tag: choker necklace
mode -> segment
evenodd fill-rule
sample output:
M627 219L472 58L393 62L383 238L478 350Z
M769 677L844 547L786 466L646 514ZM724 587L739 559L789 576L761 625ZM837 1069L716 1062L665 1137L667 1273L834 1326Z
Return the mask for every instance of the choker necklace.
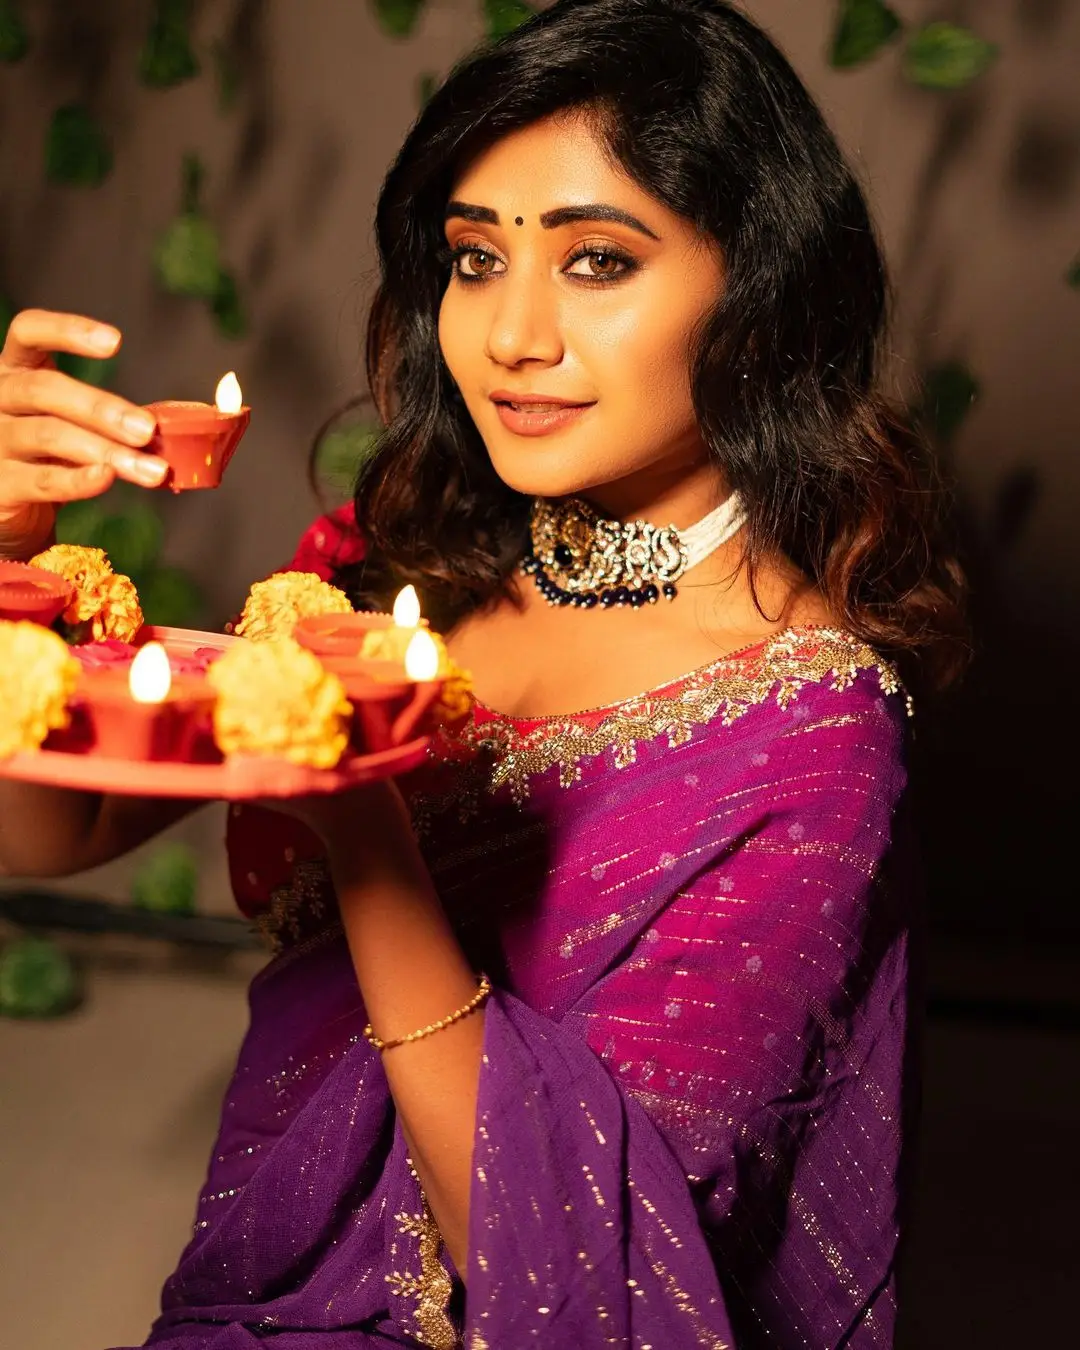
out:
M681 530L673 526L657 527L641 519L625 523L604 518L586 502L575 498L554 501L537 498L530 517L531 548L521 563L521 572L532 577L549 604L590 608L656 603L661 595L672 601L677 593L676 581L735 535L748 518L741 498L734 491L721 505L693 525Z

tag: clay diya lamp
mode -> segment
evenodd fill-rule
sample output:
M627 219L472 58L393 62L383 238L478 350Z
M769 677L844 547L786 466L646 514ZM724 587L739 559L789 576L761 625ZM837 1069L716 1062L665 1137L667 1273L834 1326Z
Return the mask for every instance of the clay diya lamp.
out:
M251 409L243 405L242 393L235 374L229 372L218 384L214 404L166 400L145 405L158 421L155 434L147 449L169 463L170 472L162 485L176 492L193 489L216 488L250 421Z
M319 657L321 664L341 680L354 713L350 739L353 748L360 753L378 753L406 744L429 729L429 716L441 693L443 682L433 675L428 677L427 670L437 671L438 651L431 642L431 667L413 665L412 670L419 671L420 679L409 675L403 663L367 660L348 655L324 654Z
M293 635L296 641L321 658L331 656L360 658L366 637L374 632L380 635L379 650L362 659L399 663L399 671L403 666L407 650L416 632L428 629L427 621L421 618L419 602L415 589L411 585L404 588L396 598L392 614L377 612L332 613L304 618L297 623Z
M425 730L425 719L438 699L443 683L438 677L439 651L421 615L416 589L408 585L397 597L392 614L365 612L319 615L300 620L293 631L295 640L318 656L323 666L340 677L354 709L352 744L359 752L374 753L407 743ZM361 652L370 633L379 635L378 651L362 657Z
M63 612L74 598L75 588L69 581L44 569L13 562L0 562L0 618L13 621L27 620L49 628Z
M173 676L164 646L150 641L140 648L130 666L124 670L113 666L84 669L78 695L95 753L105 757L138 761L189 761L206 758L205 735L215 697L212 687L200 676Z

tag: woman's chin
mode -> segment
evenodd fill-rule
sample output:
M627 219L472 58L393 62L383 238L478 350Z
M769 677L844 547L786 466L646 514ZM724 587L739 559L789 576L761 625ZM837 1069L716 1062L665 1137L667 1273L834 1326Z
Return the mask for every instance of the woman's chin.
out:
M590 474L580 462L580 456L572 456L576 463L567 463L568 458L538 448L535 453L506 453L488 448L492 465L500 479L513 490L526 496L548 498L556 498L578 495L598 486L595 470Z

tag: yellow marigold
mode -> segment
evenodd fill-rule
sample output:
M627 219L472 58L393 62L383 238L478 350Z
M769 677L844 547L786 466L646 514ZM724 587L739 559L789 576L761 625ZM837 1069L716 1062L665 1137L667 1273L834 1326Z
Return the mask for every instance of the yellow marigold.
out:
M452 725L462 722L469 716L474 702L471 673L464 670L447 656L445 668L441 662L439 674L446 679L436 707L436 718L440 723Z
M30 622L12 622L0 620L0 759L19 752L39 749L51 730L65 728L71 719L66 705L77 684L81 668L57 633Z
M103 549L64 544L57 544L31 559L30 565L44 569L63 577L76 587L75 597L63 614L64 619L71 624L81 623L94 617L102 607L102 591L113 571L110 563Z
M224 754L242 753L271 756L318 768L335 767L345 749L352 710L339 677L325 670L316 657L288 636L236 644L208 668L207 677L218 694L214 712L214 737Z
M262 641L273 638L290 637L297 622L302 618L329 613L352 612L352 606L345 594L313 573L287 570L254 584L248 596L240 619L234 631L252 641Z
M134 583L124 574L110 573L99 586L100 608L92 619L92 635L95 640L110 638L130 643L143 625L144 617Z

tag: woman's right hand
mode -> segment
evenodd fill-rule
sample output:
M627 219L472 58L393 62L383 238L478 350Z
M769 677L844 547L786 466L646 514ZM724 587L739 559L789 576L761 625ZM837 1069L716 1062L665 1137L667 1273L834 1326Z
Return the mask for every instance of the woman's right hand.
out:
M106 491L118 477L144 487L159 487L169 470L165 462L142 449L152 438L156 424L151 413L116 396L58 372L52 354L61 351L96 359L112 356L122 343L119 330L84 317L41 310L24 310L12 320L0 358L0 558L26 559L47 545L52 536L56 507L63 502L94 497Z

